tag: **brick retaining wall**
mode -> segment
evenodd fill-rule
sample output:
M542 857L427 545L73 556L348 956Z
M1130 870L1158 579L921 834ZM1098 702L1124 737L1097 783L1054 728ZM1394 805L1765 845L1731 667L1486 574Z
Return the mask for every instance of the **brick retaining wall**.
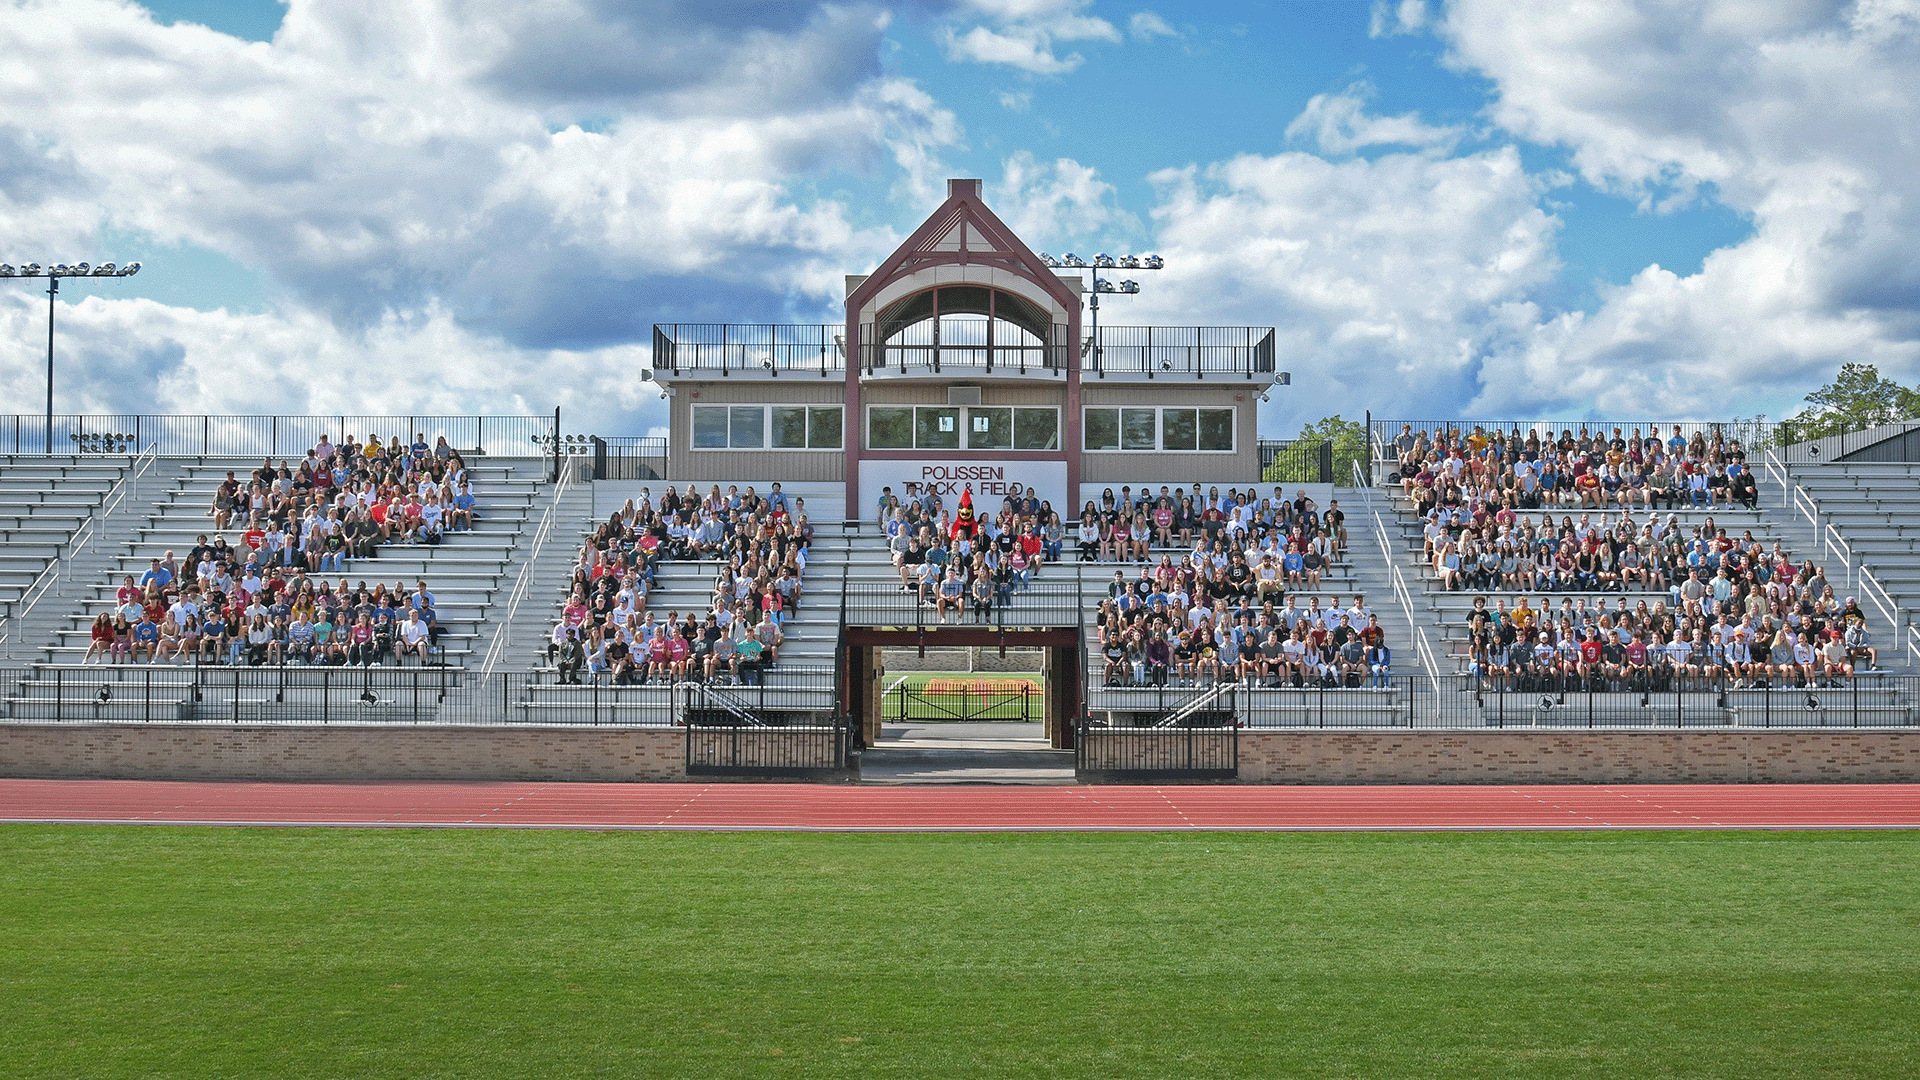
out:
M1394 732L1242 731L1239 749L1239 776L1242 783L1305 784L1395 784L1890 782L1920 782L1920 730L1762 730L1600 731L1404 731Z
M0 775L17 778L99 778L326 781L439 780L655 781L684 779L685 734L683 730L544 726L500 727L420 727L157 724L0 724Z
M8 777L335 781L440 780L656 781L684 779L684 732L677 729L554 727L420 727L157 724L0 724L0 774ZM1282 784L1442 784L1772 782L1920 782L1920 731L1775 729L1652 731L1250 731L1240 734L1240 782Z

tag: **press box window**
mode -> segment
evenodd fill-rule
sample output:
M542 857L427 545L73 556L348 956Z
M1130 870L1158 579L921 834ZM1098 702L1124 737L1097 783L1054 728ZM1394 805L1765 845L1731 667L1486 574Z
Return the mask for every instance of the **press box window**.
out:
M1084 449L1091 451L1231 452L1234 448L1234 409L1164 408L1090 408L1084 411Z
M842 444L841 407L779 406L692 406L693 445L695 449L727 450L792 449L840 449Z
M960 409L956 407L920 407L915 410L915 447L921 449L958 449L960 445Z
M1151 451L1156 449L1156 410L1151 408L1096 409L1085 410L1084 448L1088 450L1138 450Z
M776 449L840 449L842 440L841 409L837 407L771 406L772 447Z

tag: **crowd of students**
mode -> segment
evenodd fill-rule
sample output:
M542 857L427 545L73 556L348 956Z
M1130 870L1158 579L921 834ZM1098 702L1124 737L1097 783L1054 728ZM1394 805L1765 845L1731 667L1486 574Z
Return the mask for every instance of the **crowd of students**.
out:
M1656 424L1625 434L1616 426L1610 436L1582 428L1577 436L1569 428L1557 439L1534 432L1488 432L1480 425L1463 434L1457 427L1416 433L1405 424L1389 450L1397 459L1398 484L1419 503L1422 515L1434 506L1492 503L1512 509L1707 508L1738 505L1750 510L1758 507L1757 481L1748 467L1744 447L1719 429L1686 437L1676 425L1663 442Z
M691 483L682 492L669 486L656 503L649 488L595 528L580 548L565 604L546 645L546 657L566 685L606 680L619 685L685 681L753 684L777 664L786 621L799 609L813 531L801 498L789 498L776 482L765 496L732 484L724 494L716 484L704 495ZM669 610L663 618L648 602L661 563L676 560L715 563L715 580L704 610Z
M433 594L420 579L411 590L403 583L327 581L301 567L262 566L257 552L228 548L222 536L209 545L203 535L185 562L197 569L188 577L170 550L137 579L127 574L116 591L113 610L95 616L83 663L261 666L275 664L350 665L402 664L409 656L426 665L439 648L442 635Z
M473 491L464 464L443 438L430 447L421 435L408 445L396 434L385 444L375 435L334 445L325 433L297 466L266 460L243 481L231 470L218 486L209 511L216 532L200 535L183 560L169 549L136 579L129 574L116 589L113 609L95 616L83 663L278 664L372 665L414 657L427 664L445 634L426 583L327 581L322 575L344 575L351 560L372 558L380 545L406 541L436 544L445 530L471 530L476 519ZM240 525L236 545L223 533Z
M1793 561L1780 543L1764 544L1745 528L1735 537L1712 516L1684 525L1674 508L1757 508L1757 486L1740 443L1717 432L1685 436L1677 426L1663 442L1655 425L1629 434L1564 430L1559 439L1454 428L1415 433L1408 425L1395 440L1400 485L1424 523L1420 560L1446 591L1512 591L1524 594L1602 594L1596 598L1563 596L1557 611L1550 605L1477 598L1468 617L1469 672L1516 686L1658 689L1714 685L1831 685L1878 661L1857 599L1839 597L1812 560ZM1622 594L1613 610L1607 594Z
M1098 501L1088 500L1070 534L1048 501L1015 483L996 508L976 513L970 489L963 491L957 508L949 509L940 495L910 485L903 500L884 488L877 510L902 588L936 608L936 617L990 621L994 607L1009 604L1048 564L1062 560L1067 542L1075 543L1078 561L1150 564L1155 557L1171 569L1176 551L1184 565L1204 574L1206 588L1222 597L1241 591L1256 597L1288 590L1318 590L1325 570L1343 553L1346 541L1345 516L1334 501L1323 512L1303 490L1289 501L1277 487L1269 499L1253 490L1203 491L1197 482L1190 490L1123 486L1117 496L1109 487Z
M1667 608L1663 598L1641 599L1630 610L1624 598L1611 610L1604 595L1590 607L1586 598L1563 597L1557 610L1544 603L1537 609L1522 595L1510 610L1502 598L1489 609L1485 597L1477 598L1469 617L1469 673L1499 688L1523 691L1608 690L1653 691L1755 687L1832 687L1845 685L1857 672L1877 667L1878 657L1861 610L1852 597L1839 606L1771 607L1760 590L1746 594L1750 603L1704 597L1675 610Z

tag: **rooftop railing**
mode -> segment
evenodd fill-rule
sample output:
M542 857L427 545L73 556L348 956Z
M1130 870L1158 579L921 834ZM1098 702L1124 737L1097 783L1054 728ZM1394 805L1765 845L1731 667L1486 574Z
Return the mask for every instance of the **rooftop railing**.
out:
M349 435L362 440L375 433L384 441L396 435L408 442L421 435L431 447L442 436L457 452L510 457L542 457L551 453L555 423L554 416L394 415L57 414L52 418L55 455L131 455L149 447L160 457L200 456L298 459L324 437L337 446ZM0 453L42 456L46 443L47 419L41 415L0 415Z
M1063 373L1078 355L1081 370L1107 375L1206 379L1209 375L1253 378L1275 372L1275 340L1273 327L1221 326L1104 326L1099 329L1099 347L1072 341L1066 324L1053 324L1046 340L1004 324L1006 337L989 336L982 321L940 323L928 320L883 332L877 323L862 326L858 363L863 374L938 374L949 370L1050 375ZM844 328L838 325L684 324L655 324L653 361L655 373L679 376L708 371L727 378L735 374L779 376L791 373L825 377L846 372Z

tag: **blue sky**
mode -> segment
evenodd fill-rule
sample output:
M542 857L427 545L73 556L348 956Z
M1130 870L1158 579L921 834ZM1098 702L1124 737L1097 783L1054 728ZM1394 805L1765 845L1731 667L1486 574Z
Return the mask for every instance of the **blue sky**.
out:
M539 412L563 399L609 432L657 425L658 405L631 384L654 320L832 320L838 275L864 271L922 218L948 176L983 176L992 203L1038 248L1163 252L1171 266L1111 319L1279 325L1297 390L1262 417L1271 435L1323 414L1443 409L1489 416L1782 414L1847 359L1866 359L1910 383L1920 376L1920 293L1909 261L1920 191L1889 131L1915 131L1916 7L1908 0L1794 4L1599 4L1307 2L1227 5L1038 0L841 4L398 3L371 8L265 0L0 0L23 9L0 23L0 46L25 62L23 86L0 96L0 227L26 245L14 260L140 259L139 278L71 289L62 340L77 370L64 408L305 412L418 398L411 407ZM36 402L34 308L19 287L0 295L0 391L18 411ZM101 71L96 88L66 85L71 70ZM333 372L379 368L374 389Z

